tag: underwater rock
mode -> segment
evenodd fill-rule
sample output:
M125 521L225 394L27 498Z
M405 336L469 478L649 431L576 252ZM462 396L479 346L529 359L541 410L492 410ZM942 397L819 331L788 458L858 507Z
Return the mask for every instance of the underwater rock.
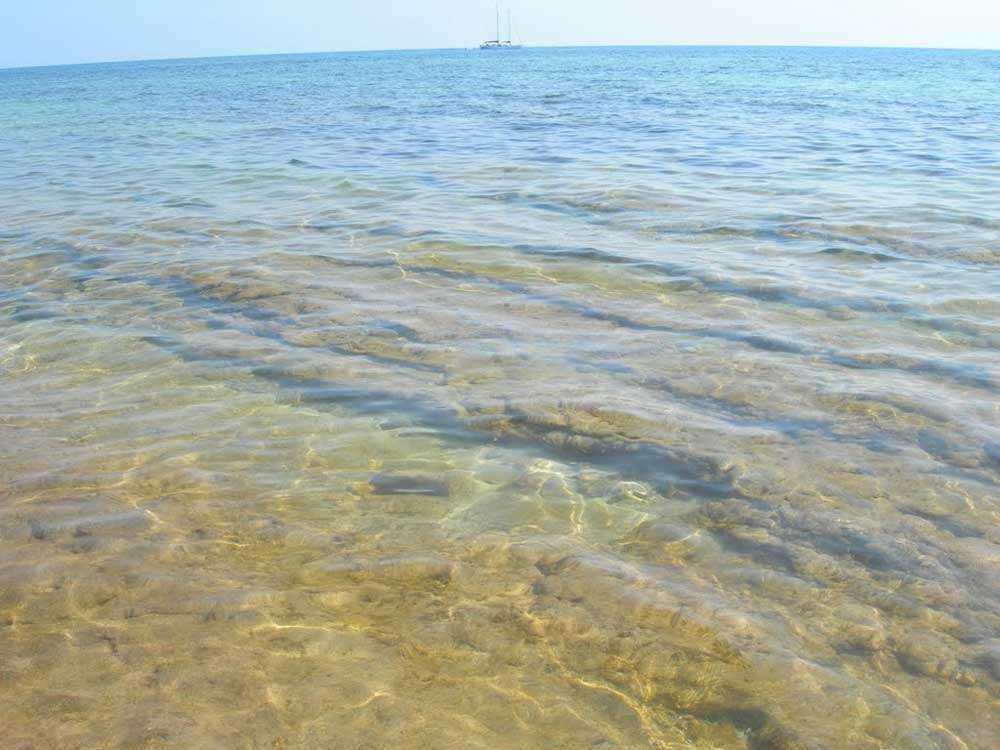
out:
M821 583L826 584L846 581L851 577L850 564L829 555L818 552L809 547L797 546L790 550L791 563L793 572L802 577L809 578Z
M839 641L835 644L838 650L844 651L869 653L883 650L887 640L884 631L880 628L854 623L842 626L838 633Z
M709 554L719 554L721 549L711 532L662 520L646 520L635 527L621 542L623 547L633 553L639 553L662 562L679 563L690 558L699 558Z
M896 646L896 656L903 667L914 674L949 679L957 673L958 663L955 657L943 642L928 633L917 633L909 636Z
M888 638L878 610L871 606L846 601L834 607L830 612L831 620L834 625L833 645L839 651L869 654L882 650L887 644Z
M721 628L736 629L727 615L704 600L704 591L687 587L679 581L669 588L659 586L636 566L610 558L593 555L572 555L549 565L538 565L543 577L534 583L533 592L540 597L551 597L564 603L583 606L603 616L617 618L658 633L659 637L673 646L711 654L721 661L734 664L740 661L739 652L723 637Z
M670 544L683 541L689 538L697 532L693 528L660 520L661 521L645 520L632 530L626 539L631 542L640 542L656 544Z
M693 558L700 559L710 555L720 555L723 549L710 531L667 521L654 521L650 520L639 523L620 543L631 552L652 552L654 559L676 563Z
M94 551L98 545L98 541L94 538L90 536L76 537L66 548L73 554L85 554Z
M535 566L540 569L549 567L561 560L568 558L572 553L573 547L563 539L556 537L539 537L539 538L517 543L507 547L507 552L512 560L520 564Z

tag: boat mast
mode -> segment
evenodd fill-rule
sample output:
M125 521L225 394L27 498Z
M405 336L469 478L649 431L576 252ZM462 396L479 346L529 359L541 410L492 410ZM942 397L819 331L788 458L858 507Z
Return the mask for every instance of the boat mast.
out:
M500 23L499 8L499 4L497 1L496 8L496 39L499 44L500 38Z
M511 11L508 7L508 43L512 43L511 26Z

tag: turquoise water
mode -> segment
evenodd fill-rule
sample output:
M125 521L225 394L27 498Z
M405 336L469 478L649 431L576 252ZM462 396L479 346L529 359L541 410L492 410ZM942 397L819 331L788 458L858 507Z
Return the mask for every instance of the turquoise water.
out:
M991 749L1000 741L1000 476L1000 52L736 48L595 48L307 55L0 70L0 740L5 748L456 748Z

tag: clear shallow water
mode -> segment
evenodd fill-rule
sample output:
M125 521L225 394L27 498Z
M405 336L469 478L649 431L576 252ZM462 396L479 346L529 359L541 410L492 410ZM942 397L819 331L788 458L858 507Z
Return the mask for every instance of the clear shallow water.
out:
M890 748L993 749L999 739L1000 617L998 504L1000 336L1000 53L716 48L352 54L185 61L0 71L0 737L7 748Z

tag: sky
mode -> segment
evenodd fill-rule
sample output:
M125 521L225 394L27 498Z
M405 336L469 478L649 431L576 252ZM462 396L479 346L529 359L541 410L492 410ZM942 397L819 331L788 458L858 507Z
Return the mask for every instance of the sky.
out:
M0 0L0 68L85 62L246 54L346 50L469 47L494 36L494 0ZM783 44L1000 48L1000 0L690 0L509 0L518 33L525 45L630 44Z

